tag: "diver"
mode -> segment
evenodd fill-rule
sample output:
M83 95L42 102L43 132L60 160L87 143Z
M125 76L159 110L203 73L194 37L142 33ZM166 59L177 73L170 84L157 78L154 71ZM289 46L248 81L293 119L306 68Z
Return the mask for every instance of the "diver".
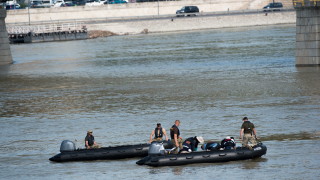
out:
M203 137L199 136L194 136L196 137L190 137L185 140L182 145L183 148L180 151L180 153L187 153L197 151L198 147L199 142L200 143L204 143L204 141Z
M220 149L220 144L217 142L211 141L207 143L206 143L201 146L201 149L205 151L216 151Z
M233 149L235 149L236 145L234 138L232 137L227 136L227 137L222 140L221 142L221 146L220 148L228 150Z

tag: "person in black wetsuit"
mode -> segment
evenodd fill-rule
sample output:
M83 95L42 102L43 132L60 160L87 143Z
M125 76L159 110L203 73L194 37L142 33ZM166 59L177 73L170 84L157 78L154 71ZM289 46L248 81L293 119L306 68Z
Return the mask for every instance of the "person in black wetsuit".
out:
M236 144L233 137L229 137L229 136L225 138L221 141L221 145L220 148L227 149L227 150L234 149L235 149L236 145Z
M161 123L157 123L157 127L151 132L150 137L149 143L153 142L154 141L161 141L163 140L163 136L165 136L165 140L168 141L168 137L165 129L163 127L162 129Z
M87 131L87 136L85 138L85 145L86 149L96 148L100 148L100 145L97 144L94 139L94 136L92 135L93 131L92 130L88 130L90 131Z
M203 143L204 141L204 139L200 136L196 136L194 137L190 137L185 140L182 145L183 147L180 152L181 153L186 153L190 152L197 151L198 145L199 143Z

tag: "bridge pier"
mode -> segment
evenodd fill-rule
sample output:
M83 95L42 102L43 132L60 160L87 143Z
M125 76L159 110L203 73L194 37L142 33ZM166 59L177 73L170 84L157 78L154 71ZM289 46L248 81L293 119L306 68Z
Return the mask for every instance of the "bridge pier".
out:
M320 0L293 0L296 11L296 66L320 66Z
M6 28L5 20L6 16L6 10L4 9L0 9L0 65L3 65L10 64L13 62L11 53L10 48L9 42L8 35Z

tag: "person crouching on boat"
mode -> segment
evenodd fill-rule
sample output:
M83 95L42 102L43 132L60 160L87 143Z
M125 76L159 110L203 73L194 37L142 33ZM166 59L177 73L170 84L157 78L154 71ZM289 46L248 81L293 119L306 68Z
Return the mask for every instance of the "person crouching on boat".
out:
M227 137L222 140L221 142L221 146L222 150L225 149L229 150L231 149L235 149L236 145L234 138L232 137L227 136Z
M190 137L184 141L182 145L183 147L180 152L181 153L187 153L195 151L197 151L198 147L199 142L200 143L204 143L204 141L203 137L199 136L194 136L196 137Z
M94 137L92 134L93 132L94 131L90 130L88 131L87 132L87 136L85 138L85 145L86 149L99 148L101 147L95 142Z
M211 141L210 141L206 143L201 146L201 149L205 151L216 151L220 150L221 145L217 142Z
M157 127L151 132L150 137L149 143L150 143L154 141L161 141L163 140L163 136L165 136L165 140L168 141L168 137L165 129L163 127L162 129L161 123L157 123ZM154 135L154 139L153 137Z

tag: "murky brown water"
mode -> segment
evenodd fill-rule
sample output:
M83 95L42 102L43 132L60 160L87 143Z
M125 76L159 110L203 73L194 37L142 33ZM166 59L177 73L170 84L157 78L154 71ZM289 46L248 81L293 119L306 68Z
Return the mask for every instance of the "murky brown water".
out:
M0 149L0 173L3 179L80 179L91 177L95 179L217 179L223 177L223 179L318 179L320 175L319 171L320 105L320 68L295 68L295 26L285 26L227 29L193 32L113 37L82 41L11 45L15 64L0 69L0 109L2 145ZM134 164L139 159L130 159L114 161L75 162L62 164L49 162L48 158L59 152L60 141L67 139L75 141L78 147L82 147L86 130L93 129L97 141L104 146L147 142L150 132L158 121L168 130L176 118L181 120L182 137L200 135L207 139L219 140L228 135L238 137L242 116L247 116L255 123L259 135L268 148L267 155L261 159L213 164L199 164L176 167L153 168Z

